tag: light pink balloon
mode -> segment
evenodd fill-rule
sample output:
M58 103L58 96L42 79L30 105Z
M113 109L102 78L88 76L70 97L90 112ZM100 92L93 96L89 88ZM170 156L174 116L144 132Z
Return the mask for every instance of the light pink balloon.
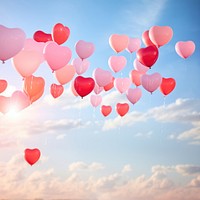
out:
M52 42L47 42L45 47L44 50L44 55L46 60L48 64L52 70L53 71L55 71L67 65L71 58L72 54L71 50L67 47L65 46L61 46L56 43L57 42L50 41Z
M88 67L89 69L90 62L86 59L82 60L81 58L75 58L72 62L72 64L75 68L77 74L80 75L87 71Z
M102 101L102 97L99 95L91 95L90 97L90 101L94 108L95 107L96 107L100 105Z
M79 95L76 91L74 85L74 81L72 81L71 84L71 90L74 96L78 97Z
M108 61L109 67L110 67L112 71L117 72L121 71L125 66L126 66L127 62L126 58L123 56L110 56L109 60Z
M136 58L133 63L134 68L142 74L145 74L149 69L149 67L147 67L139 62Z
M12 94L11 99L11 109L13 109L15 111L20 111L24 109L30 105L31 105L31 102L29 98L24 92L20 91L16 91Z
M98 84L98 86L103 87L110 83L112 80L112 73L110 71L104 70L100 68L96 68L93 73L93 76L95 80L96 84Z
M192 55L194 53L195 49L195 43L192 41L180 41L176 43L175 48L176 51L179 56L185 59Z
M142 95L142 90L139 88L129 88L126 93L127 99L133 104L134 104L139 101Z
M171 27L167 26L154 26L150 28L149 33L149 37L152 42L158 47L162 46L166 44L172 39L173 35L173 31Z
M29 38L25 40L25 42L23 50L34 51L36 51L41 54L41 63L45 60L43 52L44 50L44 48L46 44L43 42L38 42L31 38Z
M128 46L126 49L129 53L132 53L140 49L141 43L141 42L140 38L133 38L129 37L129 41Z
M76 52L78 56L82 59L85 59L91 56L94 52L95 48L93 43L84 41L82 40L80 40L76 43L75 48Z
M142 75L141 79L141 83L145 90L150 91L148 92L152 93L157 89L158 89L162 81L162 77L159 73L155 73L150 75L146 74Z
M22 50L16 55L12 58L12 64L18 73L23 77L27 77L32 75L38 68L41 62L41 54L39 52L31 50Z
M24 45L25 40L26 36L24 31L22 29L16 28L8 28L2 25L0 25L0 60L4 61L3 62L11 58L16 55L19 51L21 51Z
M100 94L103 90L105 88L98 86L100 85L95 84L95 86L93 90L95 93L96 94Z
M114 83L115 88L121 93L123 93L127 91L131 84L131 82L130 78L115 78Z
M71 81L73 78L75 74L75 69L73 65L67 65L55 71L55 76L58 81L61 85L63 85Z

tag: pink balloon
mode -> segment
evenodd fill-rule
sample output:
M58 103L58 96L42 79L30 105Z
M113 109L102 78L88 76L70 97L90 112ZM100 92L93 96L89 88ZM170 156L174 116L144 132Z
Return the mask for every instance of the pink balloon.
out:
M82 59L85 59L91 56L94 52L95 48L93 43L84 41L83 40L79 40L76 44L75 47L77 55Z
M55 71L55 74L56 78L61 85L63 85L71 81L73 78L75 74L75 69L73 65L67 65Z
M126 35L112 34L109 39L109 43L112 49L117 53L124 51L128 46L129 42L129 37Z
M133 63L134 68L139 72L142 74L145 74L149 69L149 67L147 67L139 62L136 58Z
M137 70L134 70L130 71L130 72L129 76L132 82L133 83L137 86L140 86L141 84L141 78L142 74L138 71Z
M26 36L24 31L18 28L8 28L2 25L0 25L0 60L4 61L3 62L11 58L16 55L19 51L21 51L24 45L25 40Z
M91 95L90 97L90 101L94 108L95 107L96 107L100 105L102 101L102 97L99 95Z
M72 81L71 84L71 90L74 96L78 97L79 95L76 91L74 85L74 81Z
M29 38L25 40L25 42L23 50L34 51L36 51L41 54L41 63L45 60L43 52L44 48L46 44L43 42L38 42L31 38Z
M150 40L158 47L162 46L166 44L172 39L173 35L173 31L171 27L167 26L154 26L150 28L149 33Z
M132 53L140 49L141 43L141 42L140 38L133 38L129 37L129 41L128 46L126 49L129 53Z
M180 41L176 43L175 48L176 51L179 56L185 59L192 55L194 53L195 49L195 43L192 41Z
M30 105L31 105L31 102L29 98L24 92L20 91L16 91L12 94L11 99L11 110L13 109L15 111L20 111L24 109Z
M75 68L77 74L80 75L87 71L88 67L89 69L90 62L86 59L83 60L79 58L75 58L72 62L72 64Z
M18 73L23 77L27 77L32 75L38 68L41 62L41 58L42 58L40 53L36 51L30 50L22 50L16 55L12 58L12 64Z
M160 85L162 81L162 77L159 73L155 73L150 75L146 74L142 75L141 79L141 83L145 90L146 90L152 93L158 88L159 88Z
M71 50L67 47L65 46L61 46L56 43L57 42L50 41L52 42L47 42L45 47L44 50L44 55L46 60L48 64L52 70L53 71L55 71L67 65L71 58L72 54Z
M99 94L103 91L103 87L98 86L100 85L95 84L95 86L93 90L95 93L95 94Z
M98 86L103 87L110 83L112 80L112 73L110 71L104 70L100 68L96 68L93 73L93 76L95 80L96 84L98 84Z
M110 56L109 60L108 61L109 66L111 69L112 70L115 72L119 72L120 71L126 66L127 62L126 58L123 56Z
M114 83L115 88L121 93L123 93L127 91L131 84L131 82L130 78L115 78Z
M129 88L127 91L126 95L128 100L133 104L134 104L139 101L142 95L142 90L139 88Z

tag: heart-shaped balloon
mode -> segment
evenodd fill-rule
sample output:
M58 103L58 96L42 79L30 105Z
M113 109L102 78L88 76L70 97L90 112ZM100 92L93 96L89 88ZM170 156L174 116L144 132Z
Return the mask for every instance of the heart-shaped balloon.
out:
M4 92L6 89L8 84L6 80L1 79L0 82L0 93Z
M72 64L75 68L77 74L80 75L87 71L88 67L89 69L90 62L86 59L82 60L82 59L78 57L79 58L75 58L72 62Z
M162 81L160 87L160 91L165 95L167 95L173 91L176 85L176 83L175 79L171 78L162 78Z
M140 38L133 38L129 37L129 41L128 46L126 49L129 53L132 53L140 49L141 43L141 42Z
M91 95L90 97L90 101L93 107L96 107L100 105L102 101L102 96L98 95Z
M41 155L40 150L36 148L32 149L27 149L29 148L25 149L24 153L24 157L25 159L31 166L36 163L39 159Z
M33 36L33 39L38 42L44 42L45 43L49 41L52 41L52 35L48 33L46 33L40 30L39 30L35 32Z
M54 98L59 98L57 97L61 96L64 90L64 89L63 85L51 84L50 90L51 94Z
M105 91L107 91L111 90L114 86L114 82L115 78L113 77L112 77L112 81L103 87Z
M78 56L82 59L85 59L89 57L94 53L95 47L93 43L84 41L82 40L80 40L76 43L75 48L76 52Z
M100 68L96 68L93 73L93 77L94 77L96 83L101 87L103 87L110 83L112 80L112 73L110 71L104 70Z
M122 117L128 113L129 109L129 104L127 103L117 103L116 108L116 112Z
M103 91L103 87L98 86L100 85L95 84L95 86L93 90L95 93L95 94L99 94Z
M127 35L113 34L112 34L109 39L109 43L112 49L117 53L124 51L128 46L129 42L129 37Z
M157 61L159 53L158 50L159 49L155 46L149 46L145 48L140 48L137 52L137 58L140 63L150 68L151 68L152 65Z
M71 58L72 54L71 50L67 47L65 46L61 46L59 45L55 42L48 42L44 49L44 55L46 60L48 64L52 70L53 71L55 71L67 65Z
M121 93L123 93L127 91L131 84L131 82L130 78L115 78L114 85L117 90Z
M70 33L70 29L66 26L62 25L64 24L58 23L55 25L54 26L52 32L52 36L54 41L58 44L60 44L58 45L62 44L68 40Z
M21 51L24 46L25 41L26 37L25 33L22 29L16 28L8 28L2 25L0 25L0 60L2 60L4 62L9 59L16 55L17 53Z
M176 51L179 56L185 59L192 55L194 53L195 49L195 43L192 41L180 41L176 43L175 48Z
M160 85L162 81L162 77L159 73L155 73L150 75L146 74L142 75L141 79L141 83L144 88L145 89L151 93L152 93L158 88L159 88Z
M149 35L149 30L145 30L147 31L143 32L142 36L142 40L145 45L148 46L154 46L155 44L150 40Z
M74 81L72 81L70 85L71 90L74 96L76 96L76 97L80 95L76 92L76 91L74 87Z
M142 74L145 74L149 69L149 68L142 64L136 59L135 59L133 63L134 68Z
M101 112L105 117L109 115L112 111L112 107L109 105L102 105L101 108Z
M167 26L154 26L150 28L149 33L149 37L152 42L158 47L162 46L166 44L172 39L173 35L173 31L171 27Z
M142 95L142 92L140 88L129 88L127 91L126 95L128 100L133 104L137 103L140 99Z
M10 97L0 96L0 112L4 114L7 114L5 113L9 112L10 106L11 104Z
M141 77L142 75L139 71L135 70L131 70L130 74L129 75L132 82L133 83L137 86L140 86L141 84Z
M89 77L85 78L87 77L77 76L74 81L74 87L76 91L82 98L90 93L91 93L94 88L95 84L95 80L94 82L93 78Z
M42 89L35 95L30 97L31 104L39 99L41 99L39 98L43 95L44 91L44 88Z
M73 65L67 65L55 71L55 76L58 81L61 85L63 85L71 81L73 78L75 74L75 69Z
M111 69L112 70L115 72L119 72L120 71L126 66L127 62L126 58L123 56L110 56L109 60L108 61L109 66Z

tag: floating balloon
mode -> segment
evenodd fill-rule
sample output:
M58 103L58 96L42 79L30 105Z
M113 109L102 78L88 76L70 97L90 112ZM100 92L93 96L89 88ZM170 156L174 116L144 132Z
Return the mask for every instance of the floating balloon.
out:
M152 93L158 88L159 88L160 85L162 81L162 77L159 73L155 73L150 75L146 74L142 75L141 79L141 83L145 90L150 91L148 92Z
M55 42L48 42L44 49L44 55L46 60L48 64L52 70L53 71L55 71L67 65L71 58L72 54L71 50L67 47L65 46L61 46L59 45Z
M132 70L129 75L132 82L133 83L137 86L140 86L141 84L141 78L142 74L138 71L136 70Z
M76 91L82 98L90 93L91 93L94 88L95 84L95 80L94 82L93 78L89 77L86 78L81 76L77 76L74 81L74 87Z
M78 56L82 59L85 59L91 56L94 52L95 48L93 43L84 41L82 40L80 40L76 43L75 48L76 52Z
M101 108L101 112L105 117L109 115L112 111L112 107L109 105L102 105Z
M75 58L72 62L72 64L75 68L77 74L80 75L87 71L88 67L89 69L90 62L86 59L82 60L82 59L78 57L79 58Z
M150 68L151 68L152 65L157 61L159 53L158 50L159 49L155 46L149 46L145 48L140 48L137 52L137 58L140 63Z
M116 108L116 112L122 117L126 115L128 113L129 109L129 104L127 103L117 103Z
M8 84L6 80L0 79L0 93L4 92L6 89Z
M173 35L173 31L171 27L167 26L154 26L150 28L149 33L150 40L158 47L162 46L166 44L172 39Z
M112 34L109 39L109 43L112 49L117 53L124 51L128 46L129 42L129 37L126 35Z
M31 166L36 163L39 159L41 155L40 150L36 148L34 149L25 149L24 153L24 157L25 159Z
M17 53L21 51L24 46L26 36L23 30L18 28L8 28L2 25L0 25L0 60L4 62L9 59L16 55Z
M35 32L33 36L33 39L38 42L44 42L45 43L49 41L52 41L52 35L48 33L46 33L40 30L39 30Z
M98 86L100 85L95 84L95 86L93 90L95 93L95 94L99 94L103 91L103 87Z
M90 101L93 107L96 107L100 105L102 101L102 97L99 95L91 95L90 97Z
M71 84L71 90L74 96L76 96L76 97L80 95L76 92L76 91L74 87L74 81L72 81Z
M175 46L175 49L178 55L183 58L185 59L192 55L194 53L195 49L195 43L192 41L179 41L181 42L177 42Z
M127 91L126 95L128 100L133 104L137 103L140 99L142 95L142 90L139 88L129 88Z
M162 78L162 81L160 86L160 90L165 96L172 92L174 89L176 85L176 83L175 79L171 78Z
M145 30L147 31L143 32L142 36L142 40L145 45L148 46L154 46L155 44L150 40L149 35L149 30Z
M112 81L103 87L105 91L107 91L111 90L114 86L114 82L115 78L113 77L112 77Z
M103 87L110 83L112 80L112 73L110 71L104 70L100 68L96 68L93 73L94 78L96 83L101 87Z
M63 85L71 81L73 78L75 74L75 69L73 65L67 65L55 71L55 74L56 78L61 85Z
M38 92L38 93L33 96L30 97L31 104L36 101L42 96L44 92L44 88L42 89Z
M59 98L57 97L61 96L64 90L64 89L63 85L51 84L50 90L51 94L54 98Z
M133 63L134 68L139 72L142 74L145 74L149 69L149 68L142 64L141 64L136 58Z
M10 97L0 96L0 112L4 114L7 114L5 113L9 112L11 102L10 104Z
M128 46L126 49L129 53L132 53L140 49L141 43L141 42L140 38L133 38L129 37L129 41Z
M123 93L127 91L131 84L131 82L130 78L115 78L114 83L115 88L121 93Z
M57 44L61 45L59 44L62 44L68 40L70 33L70 29L68 27L63 25L64 24L58 23L55 25L54 26L52 32L53 42L54 40Z
M126 58L123 56L110 56L109 60L108 61L109 67L110 67L112 71L117 72L121 71L125 66L126 66L127 62Z

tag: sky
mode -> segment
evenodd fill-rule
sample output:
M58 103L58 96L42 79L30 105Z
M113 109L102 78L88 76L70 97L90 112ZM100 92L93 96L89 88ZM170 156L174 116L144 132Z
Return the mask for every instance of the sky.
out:
M46 61L42 63L34 75L45 78L45 91L42 97L31 105L20 112L13 114L0 114L0 199L59 199L94 200L147 200L168 200L172 199L181 200L200 200L200 93L199 89L200 83L199 75L200 71L200 27L199 23L200 15L200 2L196 0L162 0L139 0L134 1L128 0L110 1L100 0L95 1L89 0L27 1L23 0L11 1L0 0L0 24L10 28L21 28L26 34L26 38L33 38L33 35L38 29L50 34L55 24L61 23L70 28L70 38L62 45L69 47L72 52L72 60L77 57L75 46L76 42L80 40L91 42L95 45L94 54L88 58L90 66L83 76L92 78L94 69L99 68L111 71L108 64L109 57L116 54L109 44L109 37L113 34L125 34L131 37L142 38L142 33L154 26L170 26L173 30L173 36L169 43L159 48L159 56L157 61L147 73L151 74L157 72L164 77L173 77L176 81L176 88L165 98L158 88L152 95L141 86L142 92L142 98L134 105L127 101L126 94L121 94L114 88L107 92L100 92L103 99L101 105L111 105L113 109L109 116L103 117L99 107L93 107L90 102L90 95L83 98L73 96L70 82L64 85L65 91L60 97L55 99L51 96L49 87L53 83L58 83ZM0 95L9 96L16 90L23 90L23 79L14 68L10 58L5 64L0 64L0 79L8 80L8 88ZM175 51L175 42L192 40L196 46L195 52L186 59L181 58ZM114 77L129 77L130 70L134 69L133 64L136 54L125 51L119 53L127 58L127 66L120 72L116 73L112 72ZM41 152L41 156L38 162L31 166L24 160L24 152L25 148L38 148ZM131 108L125 116L121 117L115 112L115 104L122 102L127 102ZM143 42L140 47L145 47ZM132 88L136 87L132 84Z

